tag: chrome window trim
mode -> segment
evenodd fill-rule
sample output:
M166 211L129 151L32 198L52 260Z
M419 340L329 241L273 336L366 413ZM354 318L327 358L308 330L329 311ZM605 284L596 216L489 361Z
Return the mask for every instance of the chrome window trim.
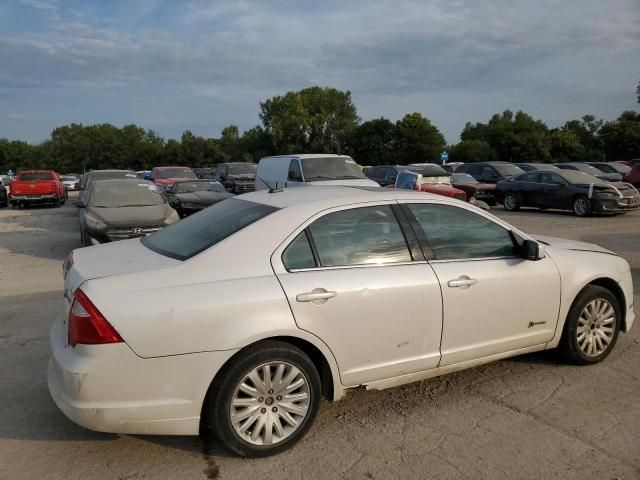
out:
M430 262L423 260L416 260L418 261L400 262L388 262L376 264L369 264L347 265L341 266L321 267L317 267L301 269L296 269L286 270L290 273L307 272L311 271L334 270L356 269L367 268L374 268L394 266L403 266L421 264L427 264Z

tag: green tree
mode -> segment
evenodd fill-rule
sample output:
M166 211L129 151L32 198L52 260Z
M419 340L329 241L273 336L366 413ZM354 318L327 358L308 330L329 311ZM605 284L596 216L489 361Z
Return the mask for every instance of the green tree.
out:
M569 129L562 128L560 129L555 129L551 131L550 145L550 153L553 160L563 162L571 162L582 161L584 158L584 146L581 144L580 139L576 133Z
M260 104L260 118L267 133L271 136L276 153L341 153L345 147L346 139L356 127L358 122L357 112L349 91L344 92L333 88L326 88L315 86L295 92L288 92L282 96L275 96Z
M607 122L600 128L600 138L602 139L607 160L611 161L616 160L628 160L640 157L640 114L632 111L625 111L615 121Z
M444 150L446 143L444 137L437 128L426 118L419 113L415 112L416 113L408 114L396 123L396 142L397 159L399 164L403 164L429 162L438 162L440 153Z
M271 136L260 126L256 126L244 132L240 140L242 156L245 161L259 161L260 158L275 154Z
M468 139L460 142L450 148L449 161L462 162L467 163L493 161L497 157L494 151L491 147L485 140L473 139Z
M487 124L478 123L474 125L467 123L461 134L462 141L475 139L486 141L496 153L496 159L501 161L524 162L550 162L550 136L548 128L542 121L534 119L529 115L519 110L515 115L511 111L507 110L500 114L494 114Z
M576 135L582 147L582 154L578 161L601 161L604 155L604 151L602 141L599 135L599 130L603 124L602 120L597 119L592 115L586 115L580 120L571 120L566 122L562 128L566 130L570 131Z
M352 133L349 140L349 151L353 158L359 163L363 165L375 165L392 164L396 162L397 155L395 150L396 138L396 126L389 119L382 118L366 121L359 125Z

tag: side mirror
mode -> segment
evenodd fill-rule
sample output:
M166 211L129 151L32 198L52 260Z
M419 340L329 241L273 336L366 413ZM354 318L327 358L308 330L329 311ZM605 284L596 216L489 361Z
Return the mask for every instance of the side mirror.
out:
M528 260L535 261L539 260L545 257L545 249L544 245L536 241L532 240L524 240L522 247L523 257Z
M80 208L86 208L84 202L80 201L74 201L73 204L75 207Z

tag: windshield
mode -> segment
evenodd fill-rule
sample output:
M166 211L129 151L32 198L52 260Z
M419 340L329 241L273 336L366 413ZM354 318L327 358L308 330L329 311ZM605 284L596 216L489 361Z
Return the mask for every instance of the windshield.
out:
M231 198L218 203L198 213L180 221L143 239L142 244L153 251L169 257L181 260L187 259L207 249L251 224L278 210L277 207Z
M608 183L592 175L580 171L572 170L566 170L562 169L556 173L562 177L570 183L577 184L588 184L592 183L600 185L603 184Z
M32 172L30 173L22 173L19 177L20 181L31 181L50 180L54 179L52 172Z
M226 190L220 183L216 182L208 182L183 182L175 184L176 193L190 193L203 191L226 192Z
M362 172L354 160L349 157L328 157L324 158L305 158L301 159L302 167L305 181L330 180L353 179L363 179L367 178Z
M452 181L458 183L479 183L474 177L469 174L459 173L461 174L453 174L452 177Z
M524 172L524 170L514 165L508 164L493 164L493 166L498 172L502 176L513 176Z
M163 197L158 191L156 186L149 182L136 180L137 181L108 181L96 182L93 187L90 200L90 206L97 208L108 208L131 207L150 206L161 205L165 202Z
M257 169L257 164L245 163L247 164L230 164L228 167L228 174L231 175L255 174Z
M157 172L156 178L164 179L173 178L197 178L194 172L190 168L184 167L172 167L170 168L166 168L158 169Z
M421 184L442 184L451 185L451 181L449 176L445 176L424 176L423 175Z

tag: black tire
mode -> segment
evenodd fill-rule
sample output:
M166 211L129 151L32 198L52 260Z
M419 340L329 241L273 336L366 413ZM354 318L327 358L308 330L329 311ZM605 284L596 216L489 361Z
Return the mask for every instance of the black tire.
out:
M580 195L573 199L573 210L575 215L581 217L586 217L591 215L592 211L592 205L590 200L586 196Z
M516 193L512 192L506 192L503 202L504 209L508 211L518 211L520 208L520 201L519 197Z
M311 426L319 408L321 393L321 382L319 374L314 364L302 350L286 342L268 340L258 343L245 349L230 360L219 373L209 389L202 411L203 425L209 427L223 446L243 457L263 457L276 454L289 448L302 438ZM309 399L307 413L295 430L287 437L277 443L269 445L255 445L243 439L235 430L232 424L230 411L232 398L238 386L252 370L266 363L285 362L298 368L306 378L309 392Z
M621 311L620 306L615 296L608 289L598 286L592 285L588 285L577 296L567 316L561 340L558 349L569 362L579 365L587 365L597 363L606 358L614 347L620 330L621 322ZM613 329L613 336L602 353L592 356L585 354L579 345L577 332L580 316L588 304L595 300L604 300L612 306L615 313L615 319Z

